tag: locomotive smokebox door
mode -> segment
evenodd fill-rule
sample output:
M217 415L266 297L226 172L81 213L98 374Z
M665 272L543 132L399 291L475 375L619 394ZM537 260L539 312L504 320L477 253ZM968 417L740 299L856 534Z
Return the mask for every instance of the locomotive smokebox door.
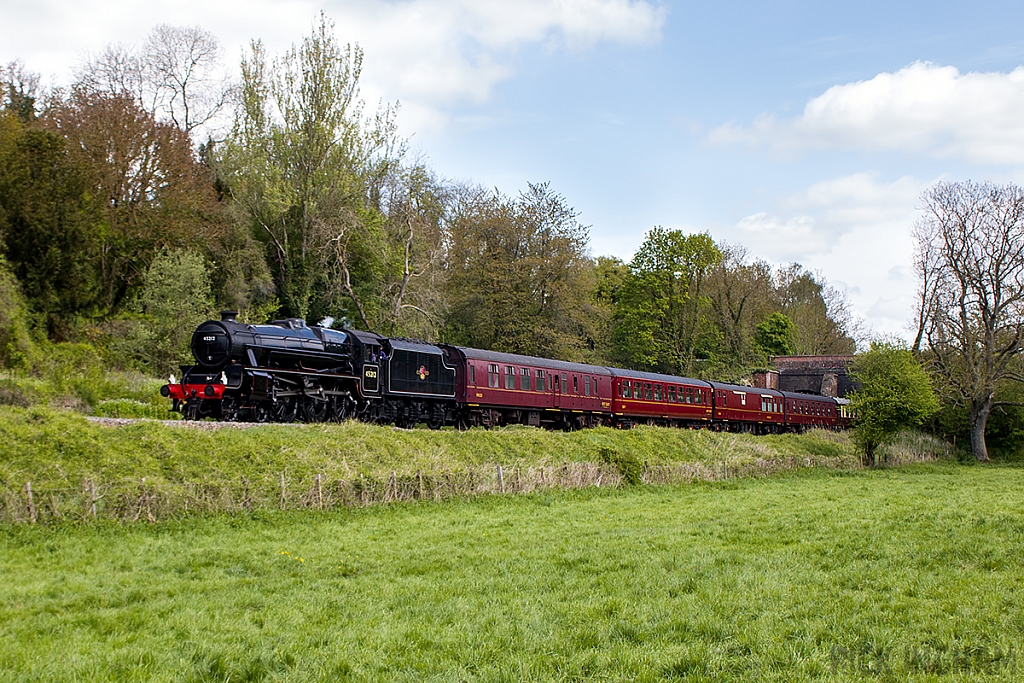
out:
M375 364L364 364L362 376L362 388L364 393L377 393L379 390L379 366Z

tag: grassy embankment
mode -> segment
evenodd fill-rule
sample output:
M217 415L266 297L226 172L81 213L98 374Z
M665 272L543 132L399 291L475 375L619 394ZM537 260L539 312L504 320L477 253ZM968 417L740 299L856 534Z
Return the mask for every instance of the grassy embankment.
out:
M1024 622L1024 468L944 464L844 473L820 470L785 476L673 487L604 489L324 512L266 512L181 519L157 525L0 526L0 680L303 681L712 681L1017 681Z
M403 500L467 497L483 493L523 493L541 489L710 480L757 475L814 466L842 469L858 468L859 456L847 435L823 431L766 437L644 427L628 430L596 429L564 434L520 426L493 430L401 430L352 422L339 425L274 425L213 429L210 424L170 425L147 421L121 426L99 425L71 412L38 407L0 409L0 441L5 445L0 464L0 522L106 518L156 520L191 512L294 508L326 508ZM948 454L949 446L920 435L907 437L888 452L892 462L904 462Z

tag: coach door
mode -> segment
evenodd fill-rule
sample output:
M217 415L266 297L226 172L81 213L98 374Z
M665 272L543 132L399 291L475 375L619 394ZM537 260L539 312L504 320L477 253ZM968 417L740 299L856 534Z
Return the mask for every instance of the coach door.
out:
M551 372L554 385L554 399L553 403L555 408L564 408L568 407L568 402L565 395L568 393L566 384L567 378L566 373Z

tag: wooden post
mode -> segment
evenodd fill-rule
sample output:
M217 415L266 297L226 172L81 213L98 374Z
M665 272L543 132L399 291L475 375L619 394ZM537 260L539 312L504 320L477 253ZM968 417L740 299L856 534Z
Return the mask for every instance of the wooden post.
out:
M505 488L502 468L500 464L497 467L497 475L498 485L500 493L505 494Z
M417 470L416 477L417 481L418 499L422 500L424 496L423 483L422 474L420 470Z
M397 500L398 496L397 483L397 475L395 471L392 471L391 476L391 497L392 501Z
M25 490L27 498L27 511L29 515L29 520L33 525L37 520L37 513L34 504L33 493L31 485L31 481L27 481L25 485Z
M516 468L516 488L518 492L522 493L521 469L518 465Z
M318 509L323 509L323 500L322 479L321 474L317 473L315 478L316 482L317 494L317 505Z
M282 471L280 474L280 487L281 491L280 500L280 505L281 509L285 509L286 493L285 475Z
M647 483L648 475L648 462L644 461L641 480L642 483Z

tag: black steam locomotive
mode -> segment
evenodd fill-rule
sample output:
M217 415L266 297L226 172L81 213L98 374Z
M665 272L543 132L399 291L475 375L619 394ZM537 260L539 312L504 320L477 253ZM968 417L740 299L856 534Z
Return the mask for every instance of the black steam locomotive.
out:
M197 365L182 367L183 377L160 388L163 396L173 399L173 408L189 419L208 417L231 421L282 422L339 420L352 416L404 426L424 422L434 429L454 420L455 368L448 362L446 349L420 342L382 337L373 333L308 326L300 319L292 318L259 325L239 323L234 311L224 311L220 321L206 321L193 334L191 349Z

